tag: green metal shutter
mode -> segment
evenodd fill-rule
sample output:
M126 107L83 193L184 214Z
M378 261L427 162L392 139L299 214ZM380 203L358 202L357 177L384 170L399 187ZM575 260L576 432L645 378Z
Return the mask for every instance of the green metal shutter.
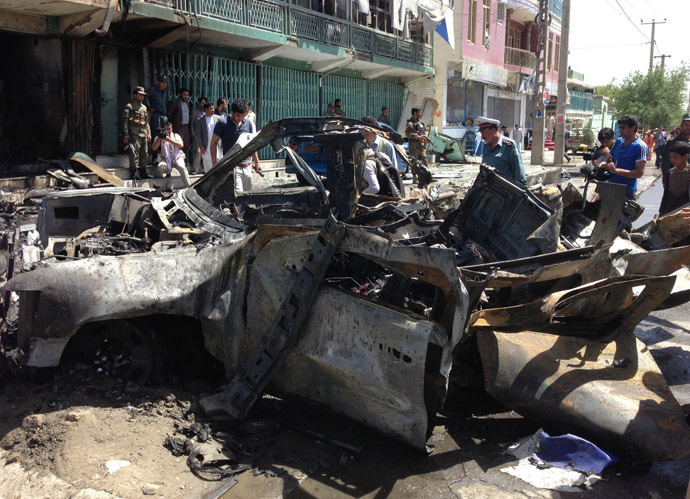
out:
M319 83L317 74L283 68L264 66L262 70L262 79L261 98L258 106L260 127L274 120L290 117L310 117L319 115L318 103Z
M323 108L321 114L325 113L327 104L334 102L335 99L341 99L343 108L347 117L358 119L368 114L367 103L366 80L336 76L327 76L323 79L322 98Z
M319 99L319 75L291 69L268 66L262 66L261 96L257 108L260 129L271 121L289 117L311 117L319 115L318 103ZM271 147L265 147L258 153L263 160L276 157Z
M368 104L369 114L376 118L380 115L382 106L387 106L389 109L389 115L392 126L396 128L401 116L404 107L406 95L406 89L404 85L383 82L369 81Z
M176 96L180 88L185 87L190 90L190 100L196 107L199 97L204 96L208 98L215 104L218 98L226 98L229 104L235 99L241 98L255 101L256 95L256 64L205 55L185 53L175 53L162 51L156 53L156 59L154 63L156 73L168 76L169 80L169 93L172 97Z

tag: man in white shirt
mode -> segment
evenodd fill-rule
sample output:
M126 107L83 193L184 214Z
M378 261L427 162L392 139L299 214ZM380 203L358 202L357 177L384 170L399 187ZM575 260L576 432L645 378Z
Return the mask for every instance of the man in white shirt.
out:
M157 136L152 145L153 152L160 149L160 161L157 166L159 171L169 177L173 168L177 169L181 176L185 186L189 186L190 182L188 172L185 166L185 155L183 151L184 144L180 135L173 132L173 124L167 121L165 124L166 133L165 137Z
M212 157L210 149L213 136L213 131L217 122L222 118L216 114L214 106L211 102L207 102L204 106L204 113L196 122L196 133L199 140L200 149L203 165L204 173L208 173L213 168ZM219 144L217 144L216 157L222 157L222 151Z
M524 138L523 132L519 124L515 124L513 134L513 139L515 142L518 150L521 151L521 150L523 146L523 136Z
M382 137L375 133L362 128L361 132L367 144L374 152L378 152L386 155L394 167L398 170L398 164L396 151L392 143L384 137ZM379 126L377 121L371 116L365 116L360 120L366 123L377 127Z
M254 126L256 132L256 114L254 113L252 109L252 105L251 101L247 100L246 102L248 110L246 117L249 121L251 121Z

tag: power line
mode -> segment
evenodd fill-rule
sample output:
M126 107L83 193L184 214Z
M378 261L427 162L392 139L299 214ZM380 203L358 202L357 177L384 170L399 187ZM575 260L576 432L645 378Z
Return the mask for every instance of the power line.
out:
M644 34L640 29L630 18L621 5L619 1L620 0L615 0L616 3L619 7L621 11L625 16L631 24L641 35L647 39L649 39L649 37Z

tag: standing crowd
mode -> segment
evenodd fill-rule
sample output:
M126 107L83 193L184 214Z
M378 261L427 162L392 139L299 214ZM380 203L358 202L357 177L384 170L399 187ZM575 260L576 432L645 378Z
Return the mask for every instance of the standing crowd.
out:
M159 158L153 163L161 174L170 177L173 169L179 172L185 186L190 185L189 173L206 173L214 167L219 159L233 147L242 133L256 134L256 115L252 110L250 101L242 99L232 101L228 115L227 102L224 98L218 99L215 104L205 97L200 97L196 107L189 102L191 92L186 88L180 88L176 99L168 100L168 78L159 74L157 85L147 90L140 86L135 89L132 102L125 107L123 114L123 141L128 152L130 171L133 179L149 179L146 168L149 163L149 145L152 159L156 153ZM261 167L257 152L252 158L239 164L236 170L236 191L250 191L252 182L252 162L254 171L261 172Z

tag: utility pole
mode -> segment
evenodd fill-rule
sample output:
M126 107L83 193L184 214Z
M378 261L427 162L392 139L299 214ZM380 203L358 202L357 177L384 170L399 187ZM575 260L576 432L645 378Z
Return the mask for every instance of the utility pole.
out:
M654 58L661 58L661 69L663 70L665 67L665 58L669 58L672 56L670 55L663 54L659 56L655 56Z
M545 130L545 111L544 94L547 70L546 72L547 49L549 18L549 0L539 0L539 12L536 19L536 23L538 31L537 56L536 60L534 92L533 99L533 119L531 161L532 165L543 165Z
M556 118L554 164L558 165L563 163L564 155L567 145L565 141L566 115L567 88L569 40L570 24L570 0L563 0L562 9L561 36L561 40L559 60L557 109Z
M651 35L650 57L649 66L650 73L653 69L654 50L655 42L655 24L666 24L666 17L663 22L658 22L653 19L651 23L646 23L641 20L641 25L647 25L651 24L652 28Z

